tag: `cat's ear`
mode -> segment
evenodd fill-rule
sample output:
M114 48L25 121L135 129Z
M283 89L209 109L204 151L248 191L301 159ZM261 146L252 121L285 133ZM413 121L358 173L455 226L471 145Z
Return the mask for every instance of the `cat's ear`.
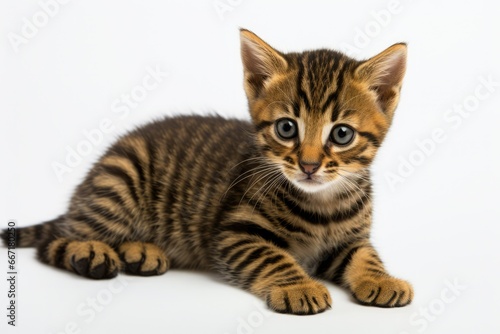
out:
M285 72L288 65L283 55L265 42L256 35L250 31L245 29L240 29L241 55L244 69L245 85L245 90L249 99L253 99L258 96L265 85L266 81L276 74Z
M369 89L374 91L377 95L378 102L381 108L391 120L399 99L400 91L406 68L407 46L403 43L399 43L391 46L379 54L361 63L355 70L355 76L360 80L368 84Z

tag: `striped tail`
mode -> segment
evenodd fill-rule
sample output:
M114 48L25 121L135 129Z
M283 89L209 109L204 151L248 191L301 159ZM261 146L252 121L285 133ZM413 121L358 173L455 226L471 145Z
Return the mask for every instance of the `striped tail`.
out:
M17 228L15 230L14 238L16 242L16 247L36 247L46 240L54 238L58 234L56 225L61 223L64 219L64 215L57 218L37 225L27 227ZM4 245L7 245L8 239L12 239L12 233L6 229L1 232L1 238L3 241Z

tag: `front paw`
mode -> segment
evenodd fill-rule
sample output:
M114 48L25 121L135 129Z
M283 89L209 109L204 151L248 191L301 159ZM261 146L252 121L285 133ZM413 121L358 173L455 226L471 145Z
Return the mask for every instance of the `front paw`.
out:
M332 301L328 290L321 284L312 280L308 280L300 283L294 283L293 285L272 287L267 297L267 303L270 309L280 313L287 313L299 315L306 315L320 313L331 307Z
M372 277L367 277L359 280L361 281L354 285L352 290L354 298L361 304L370 306L385 307L399 307L408 305L413 300L413 289L410 283L400 279L389 277L380 277L376 278Z
M164 273L169 269L170 263L163 250L159 247L151 243L133 242L128 242L121 245L119 248L120 257L125 265L125 272L134 275L146 276L159 275Z

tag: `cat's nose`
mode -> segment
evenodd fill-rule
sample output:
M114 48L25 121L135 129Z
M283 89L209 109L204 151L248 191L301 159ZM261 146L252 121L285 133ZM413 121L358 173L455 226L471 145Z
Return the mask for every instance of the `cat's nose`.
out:
M318 169L320 165L320 162L313 162L300 160L299 163L301 170L309 176L316 172Z

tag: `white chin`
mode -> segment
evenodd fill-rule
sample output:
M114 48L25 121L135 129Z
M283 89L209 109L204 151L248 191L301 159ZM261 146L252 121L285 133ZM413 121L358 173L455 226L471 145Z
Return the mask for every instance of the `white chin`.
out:
M331 187L332 186L332 182L322 182L311 180L302 180L298 181L294 180L295 181L292 181L294 185L303 191L309 193L314 193L322 191L327 189Z

